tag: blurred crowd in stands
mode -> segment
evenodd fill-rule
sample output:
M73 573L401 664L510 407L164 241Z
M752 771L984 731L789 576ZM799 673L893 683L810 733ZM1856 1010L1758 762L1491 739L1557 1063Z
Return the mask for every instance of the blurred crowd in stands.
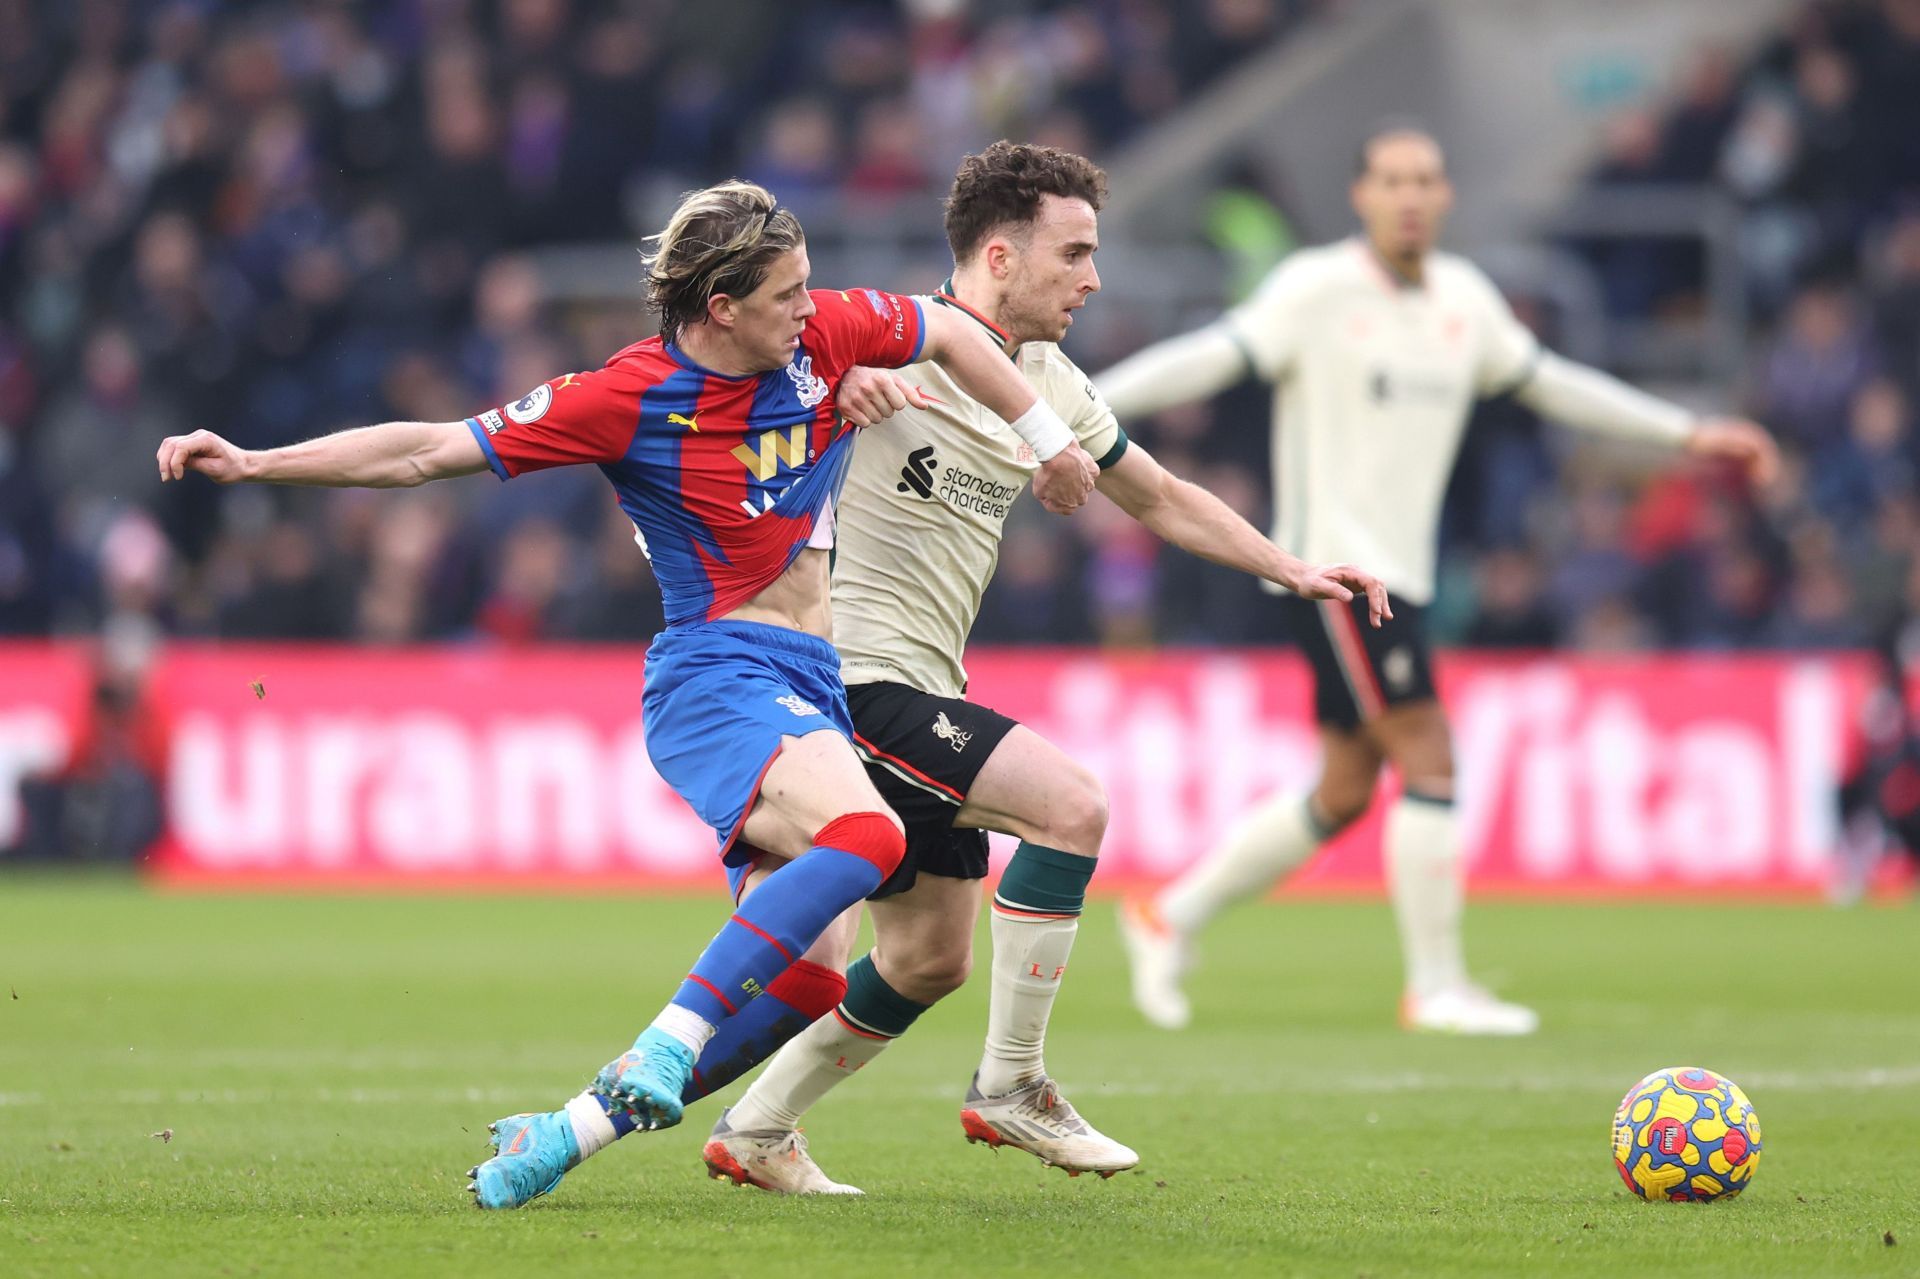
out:
M281 639L645 640L661 622L649 571L598 475L555 473L500 486L483 477L400 494L159 486L151 457L161 436L201 425L257 447L378 420L450 420L517 397L541 378L597 362L644 331L640 312L562 315L526 252L555 242L634 242L659 195L737 172L764 182L807 217L942 190L959 153L1002 135L1058 142L1099 158L1337 0L1075 0L1071 3L590 0L309 0L233 5L201 0L0 1L0 636L103 632L134 650L162 635ZM1720 474L1649 471L1567 442L1509 403L1483 411L1448 505L1441 636L1474 645L1627 650L1658 645L1823 647L1874 642L1920 599L1920 511L1913 406L1920 401L1920 24L1920 0L1809 4L1756 58L1706 54L1668 101L1612 122L1594 184L1710 183L1738 202L1756 331L1741 405L1780 432L1794 462L1778 492L1757 497ZM1271 632L1253 584L1184 559L1099 504L1071 522L1021 514L975 636L979 642L1259 642ZM1167 461L1264 521L1266 394L1249 388L1129 428ZM1700 263L1657 243L1625 244L1598 263L1613 313L1645 319L1699 308ZM1074 349L1090 370L1125 352Z
M1791 460L1785 484L1753 503L1696 485L1665 483L1632 494L1563 475L1559 487L1573 498L1567 532L1535 551L1551 606L1557 584L1584 563L1617 576L1610 595L1651 642L1755 646L1916 645L1896 632L1920 606L1920 447L1913 410L1920 401L1920 128L1920 0L1847 0L1806 4L1745 64L1715 50L1702 53L1665 103L1624 112L1609 123L1592 185L1636 190L1660 184L1711 185L1737 209L1741 287L1756 320L1740 404L1776 432ZM1699 255L1669 240L1614 244L1594 255L1609 309L1618 318L1661 321L1701 309Z

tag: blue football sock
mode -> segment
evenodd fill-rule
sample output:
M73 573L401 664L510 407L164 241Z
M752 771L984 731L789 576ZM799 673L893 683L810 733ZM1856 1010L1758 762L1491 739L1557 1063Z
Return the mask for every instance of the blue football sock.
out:
M831 969L801 959L772 981L763 995L720 1025L698 1060L692 1077L681 1096L687 1105L722 1088L774 1054L785 1043L836 1006L847 990L847 978Z
M829 846L817 846L769 875L742 904L705 950L671 1002L718 1026L764 992L776 977L790 967L840 914L878 888L884 877L878 865L868 857Z

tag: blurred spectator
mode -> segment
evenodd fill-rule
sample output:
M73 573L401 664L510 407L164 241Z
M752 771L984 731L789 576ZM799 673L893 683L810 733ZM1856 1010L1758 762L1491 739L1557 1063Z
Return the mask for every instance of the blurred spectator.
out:
M1715 176L1724 142L1735 120L1738 103L1738 66L1725 49L1711 46L1695 55L1684 72L1678 95L1661 126L1659 169L1662 179L1681 182L1706 182Z
M922 142L916 118L902 101L879 100L868 105L860 114L851 167L845 179L847 189L865 208L926 190L931 179L922 151Z
M1873 321L1889 373L1900 381L1910 400L1920 395L1920 210L1902 217L1889 230L1880 256L1882 265L1870 277L1874 290L1872 306Z
M1895 382L1881 377L1860 388L1848 406L1847 437L1812 454L1809 496L1818 510L1842 529L1852 533L1870 519L1884 500L1915 490L1915 456L1911 430L1911 410L1906 396Z
M592 547L592 571L573 584L554 610L554 636L577 641L644 643L665 626L662 601L646 557L638 551L634 524L618 506L608 506Z
M1560 626L1543 598L1540 568L1530 552L1517 547L1504 547L1489 552L1476 564L1476 610L1462 641L1472 648L1544 650L1558 646Z
M1154 606L1162 545L1150 532L1110 503L1099 503L1083 515L1090 527L1079 531L1090 550L1083 574L1098 642L1111 647L1148 647L1155 641Z
M1591 263L1604 295L1609 315L1628 317L1651 314L1665 304L1672 293L1698 283L1698 252L1670 237L1604 238L1582 243L1578 248ZM1632 108L1609 121L1603 133L1601 160L1591 177L1593 186L1635 188L1668 180L1662 152L1661 122L1652 111Z
M84 352L79 386L56 395L35 438L35 457L43 487L61 498L63 521L70 536L96 537L113 510L150 508L158 499L159 479L149 451L130 446L133 440L161 439L179 426L166 399L146 385L141 353L125 329L104 324L90 333Z
M1278 631L1258 584L1243 573L1174 551L1160 550L1162 557L1174 557L1178 562L1163 565L1156 578L1155 631L1158 641L1173 644L1248 644L1266 641ZM1261 489L1247 468L1231 464L1205 465L1162 432L1156 439L1156 457L1173 473L1202 484L1255 527L1266 527ZM1188 406L1160 418L1162 425L1181 422L1204 430L1209 418Z
M1783 609L1765 633L1768 646L1787 649L1843 649L1864 647L1869 637L1854 613L1854 598L1848 579L1835 562L1821 562L1795 576Z
M1867 634L1881 638L1893 630L1904 615L1906 582L1920 547L1920 497L1910 491L1887 496L1874 511L1870 532L1854 552L1855 566L1852 574L1858 596L1857 608Z
M1204 0L1193 7L1199 11L1174 25L1174 65L1178 68L1182 90L1191 93L1197 86L1225 72L1276 33L1283 18L1282 5L1275 0Z
M1838 442L1845 432L1849 406L1857 393L1876 372L1877 358L1848 294L1832 284L1817 284L1804 289L1794 300L1786 316L1783 330L1766 359L1762 374L1761 400L1764 419L1785 439L1804 449L1818 450Z
M510 530L500 546L498 566L490 593L481 601L475 626L480 635L510 645L523 645L550 637L552 626L550 614L564 587L569 545L564 532L551 520L531 517Z
M1229 175L1212 194L1203 219L1209 241L1227 261L1228 296L1233 302L1246 298L1287 253L1298 247L1298 238L1281 208L1263 190L1264 184L1251 172L1243 169Z
M1573 626L1594 604L1627 597L1636 585L1642 568L1628 551L1626 539L1626 508L1622 494L1609 486L1592 485L1572 497L1567 543L1547 581L1546 602L1561 626Z
M379 516L354 607L352 637L369 643L395 644L419 641L447 631L450 619L443 614L448 592L444 578L436 575L452 535L452 521L445 502L426 492L387 505Z
M54 614L54 578L60 571L61 554L56 541L52 508L42 484L27 463L18 428L0 418L0 636L43 634L51 628Z
M1686 637L1693 643L1705 647L1745 648L1755 646L1763 640L1774 612L1773 576L1769 565L1756 551L1744 546L1735 546L1709 557L1704 568L1706 574L1704 606L1693 610L1692 625Z
M1654 646L1656 637L1643 616L1626 597L1611 596L1597 601L1583 609L1573 621L1568 633L1568 646L1578 652L1595 655L1621 655L1646 651Z
M1858 79L1851 59L1830 45L1814 44L1802 49L1794 69L1794 86L1799 106L1797 163L1790 178L1792 196L1812 213L1824 243L1838 244L1850 241L1867 210L1871 208L1880 178L1877 148L1869 131L1874 126L1858 100Z
M308 522L285 519L277 521L243 553L235 554L218 615L218 629L225 635L263 640L336 639L345 636L347 584L324 570L320 543Z
M1784 648L1843 648L1864 646L1871 638L1855 613L1853 587L1842 561L1842 542L1830 524L1816 519L1805 519L1792 529L1788 541L1791 576L1787 595L1765 638L1769 644Z
M24 780L20 796L25 819L20 858L31 860L57 859L126 864L144 855L163 829L159 780L164 771L165 744L161 724L151 708L145 686L145 667L151 652L144 644L116 642L110 638L97 655L91 713L66 765L56 774Z
M999 643L1085 643L1093 638L1087 601L1079 591L1067 560L1069 548L1034 522L1017 516L1008 522L996 577L983 600L977 634L983 633Z
M764 121L763 140L745 162L744 175L778 193L782 201L804 220L817 210L828 207L839 185L842 163L839 123L823 101L810 97L783 100Z

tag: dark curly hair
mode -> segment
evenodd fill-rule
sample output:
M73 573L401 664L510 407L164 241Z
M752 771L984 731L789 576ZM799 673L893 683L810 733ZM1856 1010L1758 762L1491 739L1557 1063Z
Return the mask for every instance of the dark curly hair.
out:
M1045 195L1083 199L1097 212L1107 196L1106 173L1085 157L1054 148L1001 140L962 160L945 205L945 230L956 263L964 263L978 251L995 230L1010 226L1016 238L1029 234Z

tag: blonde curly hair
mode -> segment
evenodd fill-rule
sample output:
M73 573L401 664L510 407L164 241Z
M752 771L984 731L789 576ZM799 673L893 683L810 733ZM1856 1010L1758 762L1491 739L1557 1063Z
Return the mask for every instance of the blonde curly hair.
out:
M778 257L805 243L804 232L797 218L762 186L738 178L685 194L663 231L648 238L655 250L644 258L648 304L658 314L662 335L675 341L686 326L705 319L710 299L718 295L743 296L757 289Z

